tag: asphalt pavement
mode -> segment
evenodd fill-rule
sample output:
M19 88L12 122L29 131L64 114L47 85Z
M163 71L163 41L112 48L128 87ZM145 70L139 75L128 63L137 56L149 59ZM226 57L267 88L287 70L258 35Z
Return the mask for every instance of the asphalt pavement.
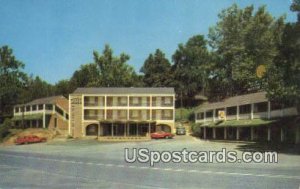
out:
M144 142L135 142L103 143L92 140L76 140L64 142L53 142L51 143L0 147L0 188L110 188L222 188L300 188L300 155L291 153L280 153L278 159L278 163L202 163L198 162L194 163L157 163L153 167L146 163L127 163L124 159L125 154L124 149L143 148L159 151L179 151L183 149L198 151L217 151L223 149L236 151L240 154L242 153L241 146L248 145L244 143L236 143L204 141L188 136L176 136L175 139L163 140L155 140Z

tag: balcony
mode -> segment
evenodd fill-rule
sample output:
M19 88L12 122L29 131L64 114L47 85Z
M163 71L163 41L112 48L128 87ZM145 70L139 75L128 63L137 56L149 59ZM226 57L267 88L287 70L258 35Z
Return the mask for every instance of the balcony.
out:
M150 105L150 97L130 97L129 100L129 106L132 107L149 107Z
M127 96L120 96L116 97L107 97L107 106L110 107L124 107L128 106L127 98L128 100Z
M84 113L84 120L103 120L104 118L104 111L102 110L85 110Z
M108 119L115 120L127 120L127 110L107 110L107 114L106 118Z
M150 111L148 110L130 110L129 115L129 119L132 120L150 120Z
M152 120L172 120L174 119L173 114L173 110L153 110L152 113Z
M152 97L152 106L155 107L172 107L174 105L173 102L173 97Z
M84 106L89 107L104 107L104 97L92 96L85 96L84 99Z

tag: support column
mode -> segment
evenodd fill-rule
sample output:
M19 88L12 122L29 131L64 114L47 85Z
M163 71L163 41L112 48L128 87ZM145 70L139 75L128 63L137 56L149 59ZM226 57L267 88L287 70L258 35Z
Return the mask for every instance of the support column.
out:
M204 133L203 138L206 139L206 127L202 128L204 129Z
M224 127L224 138L226 141L227 137L227 129L228 128Z
M268 101L268 113L267 116L269 120L271 117L271 103L272 102Z
M251 141L255 140L254 139L254 127L250 127L251 131Z
M215 122L215 114L216 110L214 108L213 110L213 122Z
M226 122L227 118L227 107L225 107L224 112L225 116L224 114L225 117L224 119Z
M148 135L150 138L151 132L151 123L149 121L148 130Z
M254 117L254 104L252 102L251 107L251 111L250 118L253 119Z
M100 135L101 123L99 123L98 126L98 138Z
M239 140L240 139L239 132L239 127L237 127L236 130L236 140Z
M216 139L216 128L213 128L213 139Z
M127 126L126 128L127 123L124 123L124 135L126 138L126 132Z
M204 112L204 122L206 122L206 109Z
M280 130L280 135L281 133L280 137L281 135L281 142L285 141L284 140L284 131L282 127Z
M239 106L238 104L237 109L236 119L239 120L239 116L240 112L239 110Z
M267 140L270 141L271 141L271 128L272 127L268 126L267 131Z
M45 110L46 112L45 108L45 104L43 104L43 128L46 128L46 113Z

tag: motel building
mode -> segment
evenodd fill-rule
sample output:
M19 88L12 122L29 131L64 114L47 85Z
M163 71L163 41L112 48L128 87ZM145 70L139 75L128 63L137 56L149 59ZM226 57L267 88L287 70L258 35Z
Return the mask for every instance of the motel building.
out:
M269 101L266 97L266 92L258 92L255 93L227 98L224 101L211 103L202 104L195 112L195 120L196 124L200 129L200 137L204 139L237 140L266 141L281 142L296 143L300 143L300 121L298 109L292 105L284 105Z
M14 106L14 115L12 119L13 123L13 127L18 128L45 128L58 130L60 134L67 135L68 133L68 126L69 120L68 122L69 117L68 113L69 109L69 100L62 96L51 96L53 97L40 98L27 103Z
M173 88L79 88L69 95L69 107L70 111L69 128L69 135L76 137L96 137L100 140L146 140L150 139L150 133L157 131L175 132L174 128L175 122L175 93Z

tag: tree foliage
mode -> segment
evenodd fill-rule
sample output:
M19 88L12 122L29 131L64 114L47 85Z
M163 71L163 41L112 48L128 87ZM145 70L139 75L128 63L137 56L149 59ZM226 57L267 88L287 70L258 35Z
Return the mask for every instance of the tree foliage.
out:
M172 57L174 64L172 67L173 72L175 81L175 87L178 94L182 94L185 98L190 97L188 98L193 98L195 94L196 94L200 91L204 90L206 85L208 76L207 73L207 67L210 61L209 54L206 45L206 41L202 35L197 35L192 37L188 40L186 44L179 44L178 48L175 52Z
M23 71L24 65L21 61L17 60L13 54L13 50L7 46L2 46L0 49L0 118L3 116L11 114L12 106L18 102L18 95L19 93L22 89L25 82L26 76L26 75Z
M282 17L275 19L266 11L264 6L258 8L257 12L254 12L254 6L249 6L241 10L235 3L234 5L222 11L219 15L219 20L216 26L210 28L209 35L209 42L214 52L214 55L217 56L215 64L215 71L212 75L214 79L218 80L219 88L225 96L229 96L241 94L251 91L255 91L263 89L266 85L266 77L260 78L256 76L256 70L261 64L268 70L273 63L273 61L278 52L277 47L278 40L280 40L284 26L284 18ZM213 94L217 96L219 94Z
M171 72L171 65L168 59L166 58L164 53L159 49L157 49L154 54L150 54L146 60L145 61L140 71L144 74L143 81L145 85L145 86L152 87L168 87L172 86L173 80L173 75Z

